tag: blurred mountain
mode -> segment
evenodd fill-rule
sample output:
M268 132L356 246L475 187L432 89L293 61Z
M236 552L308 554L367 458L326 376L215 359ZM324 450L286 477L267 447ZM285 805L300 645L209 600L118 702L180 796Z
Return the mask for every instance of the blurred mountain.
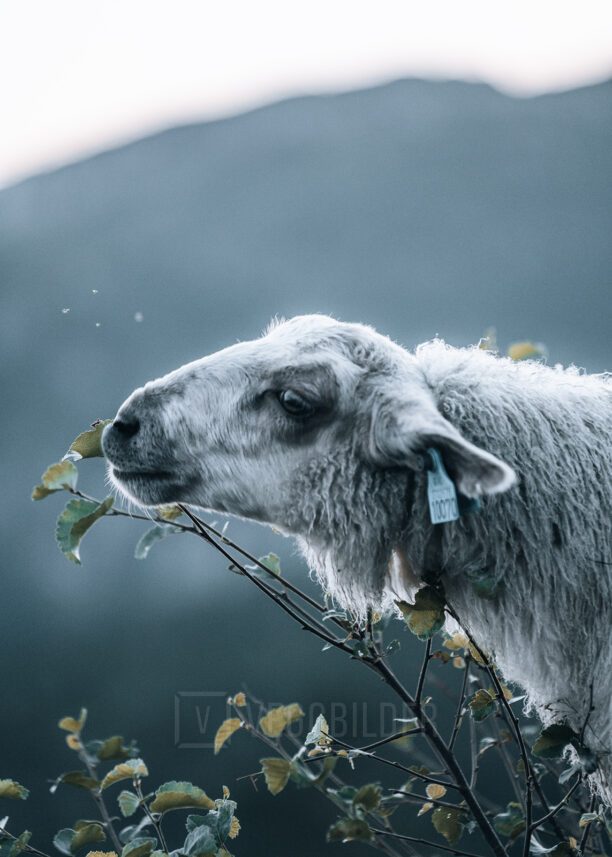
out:
M101 727L136 734L159 758L159 777L193 778L210 791L222 781L218 761L176 750L173 743L174 692L185 690L236 690L244 679L265 698L290 701L377 699L377 684L365 685L357 667L338 693L337 660L322 661L317 646L287 626L246 587L198 544L160 545L145 566L130 559L137 528L104 521L83 546L84 568L70 566L53 547L53 520L60 507L56 497L32 507L28 492L46 465L62 455L73 436L95 418L111 416L134 386L233 341L257 336L272 315L319 311L371 323L408 346L438 333L456 345L474 342L493 324L502 345L516 338L545 341L553 361L575 362L593 372L609 368L612 204L612 83L528 99L511 98L483 85L405 80L365 91L293 99L221 121L178 127L0 191L0 374L3 406L2 473L6 510L1 520L3 645L0 661L5 703L0 710L2 776L15 776L38 788L43 802L45 776L59 772L61 743L52 726L58 717L88 703ZM283 794L273 806L244 784L238 798L259 807L239 813L262 853L285 854L282 838L269 847L264 825L292 798ZM319 846L319 825L302 818L297 856ZM241 524L233 529L263 554L275 536ZM93 493L104 491L99 465L84 461L81 476ZM256 769L246 756L229 762L234 777ZM45 823L54 830L72 820L54 809ZM295 566L288 543L274 547ZM277 633L291 634L279 654ZM294 831L297 817L291 809L286 821ZM28 749L24 752L24 722L28 723Z

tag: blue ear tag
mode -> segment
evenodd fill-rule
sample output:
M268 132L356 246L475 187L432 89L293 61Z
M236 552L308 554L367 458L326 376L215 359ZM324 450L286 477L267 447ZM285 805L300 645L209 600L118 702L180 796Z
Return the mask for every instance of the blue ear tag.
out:
M438 524L453 521L459 519L459 511L457 494L455 486L445 469L440 453L437 449L430 448L426 450L433 467L427 471L427 491L430 514L432 524Z

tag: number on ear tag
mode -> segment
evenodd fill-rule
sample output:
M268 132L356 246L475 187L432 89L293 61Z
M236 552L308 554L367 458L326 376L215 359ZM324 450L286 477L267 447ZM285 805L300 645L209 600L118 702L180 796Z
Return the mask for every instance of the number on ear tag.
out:
M453 521L459 519L459 512L457 494L454 483L447 474L439 450L430 447L427 451L433 467L427 473L427 491L430 514L432 524L438 524Z

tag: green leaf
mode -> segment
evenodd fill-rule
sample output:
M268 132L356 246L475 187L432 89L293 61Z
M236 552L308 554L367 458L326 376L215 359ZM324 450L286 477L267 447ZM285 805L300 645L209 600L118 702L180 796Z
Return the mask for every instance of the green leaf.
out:
M313 744L323 747L329 746L332 742L332 740L329 735L329 726L323 714L319 714L312 728L309 732L304 742L305 746Z
M17 782L11 779L0 779L0 798L17 799L26 800L29 795L29 790Z
M565 747L578 737L574 731L566 724L554 724L543 729L533 746L532 751L533 754L542 758L560 758L563 754Z
M339 821L330 827L327 834L327 842L341 842L345 843L353 841L362 841L367 842L373 839L372 833L367 823L360 819L345 818Z
M110 737L102 742L95 754L100 761L122 760L130 758L130 748L124 745L122 736L116 735Z
M75 834L74 829L62 829L57 833L53 839L53 845L61 852L69 857L71 857L70 845Z
M274 738L279 737L286 727L300 718L304 717L304 713L298 703L293 703L288 705L277 707L271 710L259 720L259 725L266 736Z
M507 804L507 810L494 816L493 820L493 824L496 830L501 835L513 839L521 833L525 828L526 824L521 805L515 802L511 802Z
M26 850L28 844L31 838L32 834L31 832L26 830L14 840L4 840L0 836L0 857L16 857ZM3 822L5 825L8 819L0 820L0 830L3 826Z
M584 828L585 827L594 821L601 819L599 813L593 812L588 812L581 815L579 821L579 828Z
M205 855L215 855L218 848L218 844L215 835L209 826L198 826L188 833L181 851L181 853L190 857L205 857Z
M140 798L132 792L128 790L122 790L117 799L122 816L126 818L132 816L136 811L140 805Z
M597 757L593 751L580 742L579 737L570 742L577 752L579 760L579 764L582 771L587 774L592 774L598 769L598 761Z
M125 845L121 852L121 857L146 857L157 847L157 840L154 838L134 838Z
M134 552L135 559L143 560L147 558L148 554L155 543L175 533L181 534L184 531L180 528L169 524L158 524L145 532L136 545Z
M321 773L313 779L310 776L308 784L321 785L334 770L338 761L338 757L331 755L326 755L323 760ZM292 766L291 776L294 780L294 771L296 767L295 761Z
M274 553L269 553L259 558L259 562L263 564L271 573L277 576L281 576L282 573L281 568L280 560L279 556Z
M278 795L286 786L289 778L291 767L291 763L285 759L279 758L265 758L260 760L266 784L270 793L274 796Z
M69 448L69 454L74 453L75 461L83 458L100 457L104 456L101 444L102 434L105 426L111 423L111 419L102 420L98 419L91 424L91 428L80 434L74 439Z
M85 771L73 771L62 774L56 781L57 784L65 784L92 791L98 789L100 784L96 779L92 777Z
M75 827L75 834L70 847L73 854L85 845L105 841L106 837L102 824L95 822L76 822Z
M214 801L206 795L204 791L189 782L170 781L160 786L156 791L156 796L149 807L152 812L163 813L173 809L192 808L214 809L216 805Z
M500 587L500 581L495 578L494 569L488 568L468 567L466 570L466 575L476 595L482 598L489 600L494 599L498 592Z
M382 787L377 783L371 783L363 786L358 790L353 799L353 804L360 807L365 811L369 812L378 808L380 804L382 796Z
M32 500L40 500L57 491L64 490L76 489L78 474L77 469L73 463L69 461L61 461L50 466L43 474L41 478L41 483L34 488L32 494Z
M446 807L437 807L431 815L432 823L436 831L443 836L450 845L454 845L461 837L463 830L464 813L458 809L453 809Z
M116 783L125 779L129 779L136 780L148 775L148 770L143 760L138 758L128 760L117 765L106 774L101 784L101 791Z
M69 502L57 520L56 533L56 540L60 549L68 559L76 563L81 564L79 553L81 539L96 521L107 513L113 505L113 498L109 497L100 504L93 501L81 499L74 499Z
M481 688L474 693L467 701L471 716L475 721L479 722L484 720L494 711L496 698L488 691Z
M233 825L234 813L237 806L236 802L228 799L224 799L217 802L217 810L208 814L216 817L216 828L218 837L222 842L230 835Z
M103 827L99 822L77 822L74 829L66 829L60 830L53 839L53 843L56 848L63 853L71 857L81 848L87 845L104 841L106 838Z
M432 586L425 586L417 591L414 605L403 601L396 602L410 630L421 640L426 640L430 638L443 626L445 619L445 601Z

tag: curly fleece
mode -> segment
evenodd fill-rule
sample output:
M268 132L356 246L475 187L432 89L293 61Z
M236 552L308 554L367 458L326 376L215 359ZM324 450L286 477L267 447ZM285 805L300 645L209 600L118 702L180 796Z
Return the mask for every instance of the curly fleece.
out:
M188 365L134 392L119 410L116 426L105 429L104 444L112 480L128 497L148 505L179 501L272 524L297 538L312 570L336 601L361 616L369 606L388 608L399 598L410 598L428 574L437 574L462 624L500 667L506 679L524 687L528 702L546 724L566 720L578 733L585 727L585 741L600 757L600 772L592 779L604 801L612 805L611 775L612 603L612 384L609 378L527 361L517 363L476 348L456 349L434 340L410 352L369 328L311 314L273 325L260 340L235 345ZM432 528L426 496L425 449L436 446L462 495L481 498L482 511ZM318 403L311 421L298 422L281 408L279 390L297 388ZM487 583L489 598L478 594L476 584ZM137 433L120 431L127 424L140 427Z

